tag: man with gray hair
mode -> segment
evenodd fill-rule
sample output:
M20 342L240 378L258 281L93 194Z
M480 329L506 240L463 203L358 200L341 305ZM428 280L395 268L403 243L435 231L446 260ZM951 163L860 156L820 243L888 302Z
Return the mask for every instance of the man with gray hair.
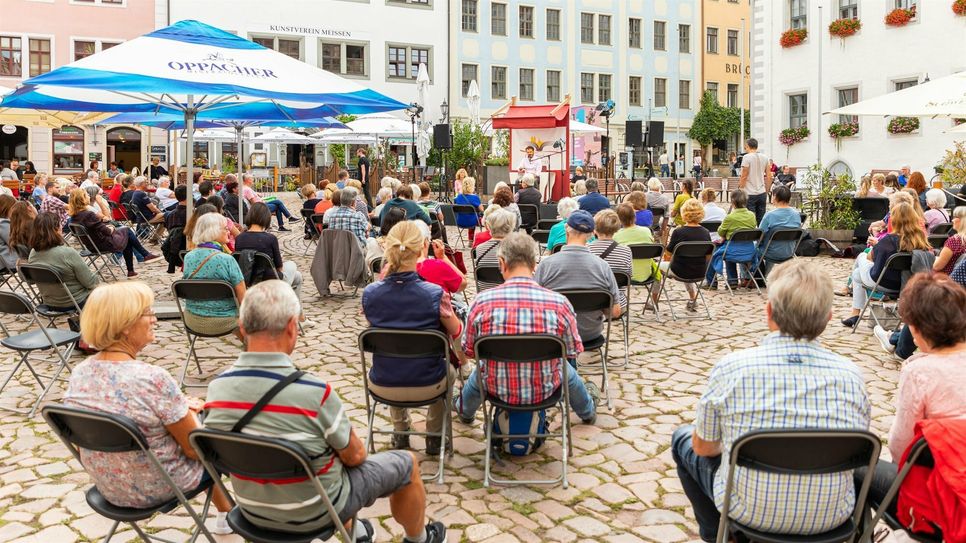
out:
M672 437L672 453L683 488L693 507L701 539L710 543L716 540L728 469L727 463L733 443L745 433L763 429L833 429L868 430L870 419L870 406L861 372L853 362L822 347L817 340L832 317L833 280L820 266L799 258L776 266L769 275L768 300L764 309L770 334L758 346L728 354L712 367L707 388L697 405L695 424L679 428ZM732 490L730 516L734 521L763 532L789 534L813 534L828 531L844 523L853 513L856 498L852 472L812 475L773 474L739 466L735 479L741 483Z
M391 451L368 456L364 445L352 428L341 399L330 384L310 374L303 374L272 397L269 403L251 419L244 433L286 439L299 445L310 457L319 480L339 514L339 520L350 530L349 522L360 510L373 504L378 498L388 496L392 516L404 528L406 542L437 543L445 542L446 528L439 522L425 523L425 492L415 455L406 451ZM267 391L297 370L291 357L296 345L301 307L293 290L284 281L271 280L259 283L247 291L240 309L239 329L247 348L231 368L214 379L208 388L205 427L229 431ZM317 496L311 481L294 481L289 484L268 484L248 478L230 476L235 497L247 520L256 525L271 530L303 533L320 531L333 523ZM361 519L355 523L353 541L375 542L375 527L369 520Z
M134 189L130 201L132 205L137 207L141 214L148 223L157 224L164 222L164 214L151 199L146 190L148 179L144 176L137 176L133 183ZM164 227L162 223L156 235L159 240Z
M341 190L340 201L340 205L337 209L333 210L331 215L328 219L328 225L329 229L341 230L348 230L354 234L364 248L367 240L371 224L367 216L359 212L355 208L355 201L358 195L358 191L353 187L348 186Z
M244 173L242 176L243 185L241 189L242 196L250 205L259 202L263 202L276 217L279 231L290 231L284 226L283 215L291 223L296 223L302 220L301 217L296 217L292 215L282 201L274 197L268 197L264 198L258 194L253 189L254 175L250 173Z
M496 335L551 334L562 339L567 348L567 361L561 358L544 361L535 369L529 365L480 360L487 368L485 380L488 393L512 404L532 404L548 399L559 386L568 386L571 408L585 424L595 424L600 392L595 383L582 381L575 371L567 371L568 383L562 383L562 366L572 360L575 365L576 356L583 350L572 305L564 296L542 287L532 279L538 251L537 243L522 231L507 235L497 249L499 265L505 283L481 292L476 296L466 321L463 349L468 357L475 357L474 344L478 338ZM463 424L471 424L482 401L477 375L478 369L474 369L454 403Z
M610 209L611 204L608 198L600 193L598 189L598 181L595 179L588 179L585 183L587 194L579 198L579 208L584 211L588 212L593 217L598 212L605 209Z

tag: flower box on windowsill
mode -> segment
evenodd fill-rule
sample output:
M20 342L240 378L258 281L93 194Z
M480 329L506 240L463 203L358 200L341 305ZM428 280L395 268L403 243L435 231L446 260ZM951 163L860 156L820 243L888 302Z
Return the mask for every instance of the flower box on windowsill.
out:
M846 18L833 21L829 26L829 31L830 35L838 37L842 39L856 34L861 28L862 24L858 19Z
M808 34L807 29L789 29L782 34L780 40L780 45L784 48L790 48L802 44L806 39Z
M966 16L966 0L955 0L952 5L952 10L956 16Z
M889 120L887 127L887 132L892 135L901 135L918 133L921 125L919 118L915 117L894 117Z
M916 18L916 8L914 4L913 7L908 9L900 8L895 9L887 14L885 18L886 25L896 27L905 26Z

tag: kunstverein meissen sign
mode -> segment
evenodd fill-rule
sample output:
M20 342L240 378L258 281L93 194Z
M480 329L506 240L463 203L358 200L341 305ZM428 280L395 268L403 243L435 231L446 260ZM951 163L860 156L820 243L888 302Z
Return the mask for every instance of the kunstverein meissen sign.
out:
M349 40L368 39L369 33L341 28L337 28L325 27L301 24L284 24L280 23L276 24L272 23L269 24L262 23L251 25L249 32L260 34L313 36L324 38L340 40Z

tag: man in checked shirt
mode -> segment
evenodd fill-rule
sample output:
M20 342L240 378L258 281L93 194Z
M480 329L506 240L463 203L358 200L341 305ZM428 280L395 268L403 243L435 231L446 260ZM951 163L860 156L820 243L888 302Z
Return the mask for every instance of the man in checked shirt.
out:
M474 343L477 338L494 335L549 334L562 338L567 347L567 357L572 362L583 349L577 327L575 313L571 303L562 295L540 286L532 279L539 247L533 239L523 231L507 235L498 248L499 264L505 283L479 293L470 309L462 347L469 357L474 357ZM488 392L511 404L530 404L540 402L551 396L561 383L563 358L544 361L540 366L490 362L485 380ZM600 392L595 383L582 381L574 368L567 371L570 406L585 424L595 424ZM455 399L460 419L464 424L471 424L482 400L475 369L465 383L461 395Z

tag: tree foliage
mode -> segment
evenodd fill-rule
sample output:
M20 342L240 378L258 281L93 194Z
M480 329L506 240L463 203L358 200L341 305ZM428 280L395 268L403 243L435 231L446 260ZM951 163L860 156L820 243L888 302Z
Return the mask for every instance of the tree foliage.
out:
M718 102L713 92L707 90L701 98L700 108L687 135L705 146L710 145L715 141L729 139L740 132L741 128L740 110L736 108L722 107ZM750 135L750 112L745 109L745 136Z
M488 154L490 144L489 139L483 132L481 128L468 122L456 119L451 125L453 137L452 142L452 149L444 150L432 147L426 164L433 166L441 166L443 162L443 152L450 170L458 168L466 168L470 175L479 176L482 172L484 161Z

